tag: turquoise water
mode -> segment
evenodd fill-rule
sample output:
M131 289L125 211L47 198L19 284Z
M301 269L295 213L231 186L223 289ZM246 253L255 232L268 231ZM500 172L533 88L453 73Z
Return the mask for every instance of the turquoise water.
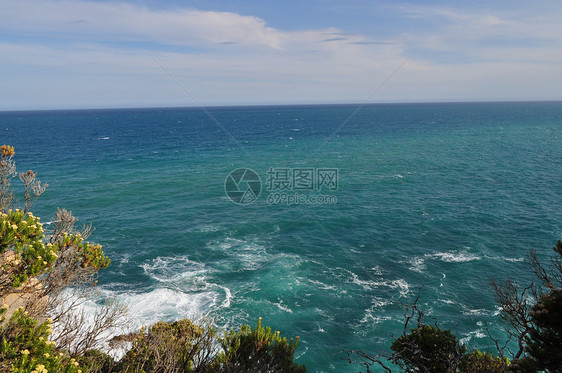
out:
M493 334L502 336L489 280L516 276L524 282L532 280L523 261L528 249L539 249L546 259L557 239L562 239L562 152L562 103L485 103L366 105L354 114L355 105L209 108L216 122L199 109L155 109L0 113L0 143L14 144L19 170L34 169L50 187L36 204L35 211L46 219L60 206L68 208L83 222L96 226L92 240L102 243L113 264L99 276L103 293L129 302L135 325L205 315L222 327L236 327L243 323L255 324L259 316L286 336L301 336L297 359L312 371L356 372L359 368L345 365L335 353L346 348L377 352L390 346L390 334L402 332L402 303L412 302L422 284L421 306L444 327L451 328L471 347L492 348L492 342L486 337L485 324L490 323ZM267 197L278 191L268 190L268 170L295 172L300 170L337 169L337 189L297 190L294 185L283 191L288 195L336 197L326 204L271 204ZM261 194L255 202L240 205L231 201L225 193L226 176L237 168L249 168L261 177Z

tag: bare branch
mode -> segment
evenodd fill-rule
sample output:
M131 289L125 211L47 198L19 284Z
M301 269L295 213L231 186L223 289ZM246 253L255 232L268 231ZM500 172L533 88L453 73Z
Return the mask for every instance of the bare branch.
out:
M11 188L11 180L17 175L15 162L13 160L12 155L6 155L2 154L0 158L0 212L6 212L12 207L15 200L15 196Z
M380 365L386 372L390 373L393 371L383 363L382 359L389 360L389 356L386 356L382 354L370 355L360 350L342 350L337 354L346 353L346 358L341 358L349 364L357 364L362 366L366 369L366 373L372 373L371 367L376 364ZM358 360L354 358L358 356Z
M532 299L527 293L536 291L536 287L533 283L521 291L519 286L516 281L508 280L501 284L492 279L491 285L495 293L495 297L501 309L500 314L500 319L508 326L506 330L510 336L514 338L518 345L519 351L512 357L516 358L520 357L525 351L525 337L531 329L532 323L530 312Z
M18 174L20 179L24 185L25 189L24 194L24 213L27 213L35 199L37 199L45 191L49 184L43 184L36 177L36 173L31 170L26 171L28 172Z

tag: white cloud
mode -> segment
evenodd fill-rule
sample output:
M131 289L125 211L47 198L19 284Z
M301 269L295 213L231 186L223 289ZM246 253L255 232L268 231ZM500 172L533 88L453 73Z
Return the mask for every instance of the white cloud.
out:
M406 17L430 19L437 25L435 28L405 35L404 39L410 45L432 51L437 51L445 53L449 56L457 55L457 62L461 62L466 59L497 62L517 60L525 61L560 63L562 60L559 46L562 42L562 24L558 21L562 16L562 6L558 9L552 9L549 14L537 14L529 9L511 9L475 12L466 10L429 6L397 7Z
M279 49L283 36L281 32L266 26L264 21L256 17L239 15L234 13L205 11L189 9L167 10L156 10L124 3L101 3L82 1L53 1L19 0L5 3L0 14L0 27L32 35L48 33L62 37L120 41L151 41L160 43L192 46L207 43L219 44L226 43L238 43L244 45L258 45Z

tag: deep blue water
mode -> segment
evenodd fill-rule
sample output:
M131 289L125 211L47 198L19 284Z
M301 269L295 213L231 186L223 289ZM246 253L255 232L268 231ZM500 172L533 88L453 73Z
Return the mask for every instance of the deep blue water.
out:
M129 302L136 325L205 315L223 327L238 327L242 322L254 325L259 317L286 336L301 336L297 359L312 371L354 372L360 368L345 366L335 354L346 347L375 353L389 347L391 334L401 333L403 312L399 304L412 302L422 284L421 307L440 320L440 326L453 328L469 347L492 348L492 342L486 337L485 324L489 321L492 333L502 336L489 280L518 277L523 283L533 280L523 261L529 249L537 249L546 259L557 239L562 239L562 103L558 102L517 103L402 104L355 106L349 105L210 108L211 118L200 109L139 109L0 113L0 143L15 145L18 170L34 169L49 187L34 209L46 221L59 206L68 208L84 223L92 223L96 229L91 239L102 244L113 264L99 276L103 293ZM253 203L237 205L225 194L226 175L238 168L251 168L261 179L261 195ZM267 200L298 195L305 199L320 195L338 199L324 204L271 204ZM296 171L307 177L298 180L315 190L300 189L291 183L283 190L267 190L271 182L286 186ZM318 170L337 170L337 188L318 184ZM249 183L238 184L244 191Z

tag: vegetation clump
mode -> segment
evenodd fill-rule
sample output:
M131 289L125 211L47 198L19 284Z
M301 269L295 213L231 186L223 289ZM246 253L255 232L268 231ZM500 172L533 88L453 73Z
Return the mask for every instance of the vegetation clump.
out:
M279 331L272 332L270 327L264 328L261 323L262 319L260 317L257 324L253 331L249 325L243 325L238 332L232 331L224 333L224 337L220 339L222 349L213 365L213 369L222 372L276 372L299 373L306 372L306 368L302 365L298 365L293 361L295 351L298 345L299 337L293 340L287 341L286 337L281 337Z
M446 373L451 371L451 369L455 369L466 349L464 346L459 345L457 338L448 330L442 330L437 326L433 326L422 324L415 329L411 329L410 333L402 336L394 341L391 347L395 354L394 362L398 364L404 371L428 371L438 373Z

